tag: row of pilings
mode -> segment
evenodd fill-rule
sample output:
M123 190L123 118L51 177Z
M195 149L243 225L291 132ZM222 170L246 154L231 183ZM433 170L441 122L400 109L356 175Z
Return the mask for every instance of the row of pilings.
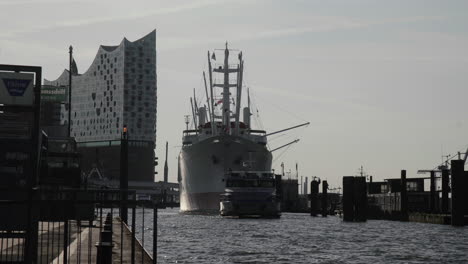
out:
M322 181L322 194L319 200L319 190L320 180L315 178L311 181L310 188L311 189L310 196L310 215L315 217L319 214L321 214L325 218L328 214L328 184L326 180ZM320 207L319 205L320 202Z
M452 226L465 226L465 214L468 214L468 171L464 171L464 160L451 160L451 170L445 169L441 169L441 197L440 210L436 210L436 195L435 172L431 171L430 181L429 204L429 213L425 216L447 218ZM368 211L368 192L367 188L366 177L360 176L343 176L343 194L342 199L343 221L359 222L366 221L373 213ZM395 212L391 219L403 221L408 221L411 213L408 206L408 196L406 170L402 170L400 179L401 187L399 199L394 201L400 204L394 205L400 209ZM311 203L311 215L313 205ZM449 194L452 196L449 200Z

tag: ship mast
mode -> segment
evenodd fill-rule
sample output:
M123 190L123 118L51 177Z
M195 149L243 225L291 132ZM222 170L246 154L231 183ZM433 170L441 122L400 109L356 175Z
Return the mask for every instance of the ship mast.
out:
M243 70L243 66L242 53L243 52L239 53L239 64L238 68L237 81L236 104L235 123L235 127L236 129L235 132L237 136L239 133L239 120L240 116L241 96L242 88Z
M217 134L217 126L214 115L214 103L213 88L212 69L209 50L208 52L208 57L209 75L210 86L211 102L211 110L212 130L212 134L215 135Z
M196 115L193 102L192 98L190 98L190 101L192 110L193 120L194 128L195 130L198 129L197 121L196 119Z
M204 81L205 89L207 104L208 112L209 116L209 120L212 121L212 117L211 112L212 110L210 106L210 101L208 91L206 77L205 71L203 71L203 75Z
M197 117L199 114L198 112L199 110L196 98L195 88L193 88L193 92L194 96L193 98L194 102L195 114ZM200 124L198 125L203 125L201 124Z
M223 98L223 123L225 127L225 132L226 134L230 134L230 96L229 85L230 87L229 80L229 65L228 61L229 57L229 51L227 45L227 41L226 44L224 62L224 77L223 94L222 92Z

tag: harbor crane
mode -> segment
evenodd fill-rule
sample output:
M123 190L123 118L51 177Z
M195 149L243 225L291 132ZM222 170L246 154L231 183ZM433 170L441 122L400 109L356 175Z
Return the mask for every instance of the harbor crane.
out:
M419 174L423 174L433 172L441 172L442 169L448 169L449 165L449 160L453 159L456 156L458 156L458 159L461 159L461 154L464 154L463 163L465 165L468 158L468 147L464 153L458 152L456 153L458 154L450 155L451 154L442 156L447 159L445 160L447 161L443 162L435 168L431 170L418 170L417 173Z

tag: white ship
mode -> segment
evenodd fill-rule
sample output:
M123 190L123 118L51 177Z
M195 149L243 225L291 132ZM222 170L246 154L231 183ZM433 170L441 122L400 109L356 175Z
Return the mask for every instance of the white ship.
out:
M193 124L196 129L188 130L188 119L186 119L187 130L183 131L183 143L178 162L178 175L180 198L180 211L185 212L201 212L205 211L218 213L220 208L220 195L225 192L226 182L226 176L231 171L271 171L272 161L272 151L267 149L267 135L265 131L252 129L251 124L250 98L247 91L247 104L243 107L241 120L241 102L243 87L243 68L244 63L241 52L228 49L226 42L226 48L212 53L208 52L208 82L204 72L206 99L206 106L198 107L199 102L191 99ZM216 55L220 56L224 52L224 59L221 64L216 62Z

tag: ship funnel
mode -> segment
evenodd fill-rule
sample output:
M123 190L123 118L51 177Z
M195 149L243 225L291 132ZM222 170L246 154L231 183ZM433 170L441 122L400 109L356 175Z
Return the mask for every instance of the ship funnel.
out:
M205 124L206 112L206 108L204 107L200 107L198 111L199 119L198 125L199 123L199 125L203 125Z
M244 107L243 110L243 120L245 124L249 129L250 127L250 117L251 115L249 107Z

